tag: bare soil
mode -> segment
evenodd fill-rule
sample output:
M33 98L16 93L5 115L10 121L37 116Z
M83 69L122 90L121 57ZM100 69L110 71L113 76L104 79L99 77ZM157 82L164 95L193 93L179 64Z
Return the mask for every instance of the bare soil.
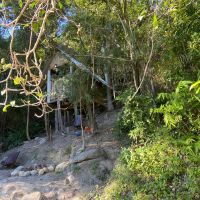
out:
M114 138L112 131L119 111L113 111L111 112L107 112L100 114L97 118L97 122L99 129L97 134L86 134L86 151L90 149L99 148L105 151L105 157L101 157L91 160L87 160L76 164L70 165L67 169L60 173L53 172L45 174L41 176L37 175L36 176L20 177L18 176L14 177L10 176L13 169L0 169L0 200L20 199L25 195L37 191L41 192L47 199L64 200L64 199L73 200L87 198L86 196L98 186L105 184L113 167L118 154L120 150L120 145ZM50 165L48 164L57 165L63 162L69 161L72 156L80 150L81 146L81 137L77 137L73 133L72 129L69 135L53 135L53 140L50 142L46 140L46 137L40 138L36 138L30 141L25 141L23 145L15 148L6 152L0 156L0 161L12 151L21 151L17 161L17 164L28 168L34 165ZM70 173L74 180L70 183L66 183L66 178Z

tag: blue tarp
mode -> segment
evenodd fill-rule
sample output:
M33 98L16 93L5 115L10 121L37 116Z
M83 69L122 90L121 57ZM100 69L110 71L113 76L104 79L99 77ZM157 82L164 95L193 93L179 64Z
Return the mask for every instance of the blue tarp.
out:
M77 127L77 126L81 126L81 116L79 115L78 114L75 118L74 122L74 126Z

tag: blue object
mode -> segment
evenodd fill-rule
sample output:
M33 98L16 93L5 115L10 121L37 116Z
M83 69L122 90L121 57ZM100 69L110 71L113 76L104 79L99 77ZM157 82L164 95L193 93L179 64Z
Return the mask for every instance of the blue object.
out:
M75 127L80 126L81 126L81 116L79 115L78 114L75 118L74 125Z
M77 137L81 136L81 131L75 131L74 133Z

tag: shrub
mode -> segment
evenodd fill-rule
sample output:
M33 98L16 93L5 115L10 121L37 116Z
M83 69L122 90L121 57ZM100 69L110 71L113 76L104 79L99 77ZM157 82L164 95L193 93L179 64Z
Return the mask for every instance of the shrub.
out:
M200 186L200 137L199 133L200 125L199 121L200 117L200 104L199 97L200 91L199 86L199 82L194 83L187 81L181 81L174 92L170 93L163 93L158 96L157 104L159 107L155 108L151 99L140 96L134 99L128 96L119 123L121 123L120 130L124 131L128 130L130 138L134 139L130 148L124 148L122 152L109 182L105 188L103 193L100 199L117 200L125 199L123 200L165 199L169 200L180 199L200 199L200 194L199 190Z

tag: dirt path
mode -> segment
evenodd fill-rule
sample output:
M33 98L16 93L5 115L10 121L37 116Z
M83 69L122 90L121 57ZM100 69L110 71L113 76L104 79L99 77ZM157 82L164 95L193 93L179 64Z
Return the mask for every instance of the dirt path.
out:
M117 116L117 112L110 112L99 115L97 120L99 128L98 134L94 135L88 134L86 136L86 141L87 147L84 152L80 151L81 146L81 138L71 134L63 136L61 135L54 135L52 143L45 140L47 138L36 138L30 141L27 141L21 146L11 150L0 156L0 160L12 151L20 151L20 155L18 159L18 164L28 168L34 165L58 165L63 162L69 162L70 160L75 161L59 173L55 171L46 173L42 175L29 176L25 177L15 176L11 176L12 170L0 170L0 200L23 200L27 194L31 194L34 192L40 193L44 199L53 200L75 200L82 199L91 191L95 189L96 185L104 185L111 171L112 170L120 148L118 143L111 134L113 126ZM34 198L34 200L40 200L39 196L38 198Z

